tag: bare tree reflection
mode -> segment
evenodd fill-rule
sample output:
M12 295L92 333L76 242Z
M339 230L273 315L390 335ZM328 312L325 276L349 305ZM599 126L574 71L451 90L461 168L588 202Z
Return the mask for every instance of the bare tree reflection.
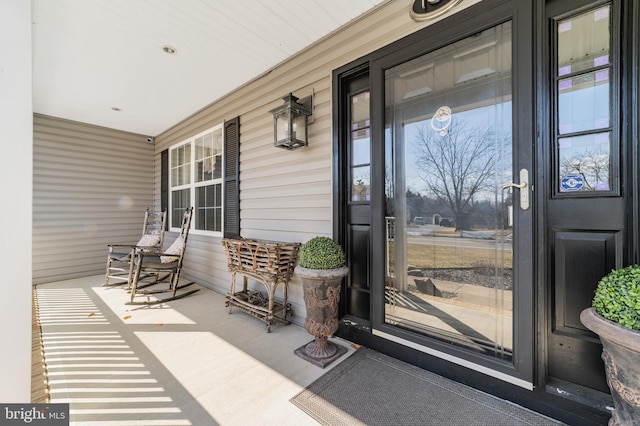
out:
M416 165L420 171L419 175L431 192L453 212L457 230L470 229L470 213L473 207L474 195L488 189L494 194L496 186L496 179L505 179L500 173L510 175L510 170L501 171L498 165L498 157L506 155L509 160L511 156L510 139L499 140L494 131L485 128L469 127L463 122L451 126L444 136L425 126L417 130L415 149L415 156Z
M608 190L610 158L608 154L604 153L600 150L590 149L585 149L582 153L576 154L569 158L561 159L560 166L560 176L579 175L583 180L583 185L580 191Z

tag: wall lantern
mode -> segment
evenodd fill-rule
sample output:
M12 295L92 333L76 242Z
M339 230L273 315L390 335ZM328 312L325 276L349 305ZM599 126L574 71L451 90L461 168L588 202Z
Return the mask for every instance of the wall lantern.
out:
M292 150L308 146L307 117L312 114L312 100L311 96L303 99L299 102L297 98L290 93L283 98L284 104L270 111L274 117L274 145L277 147Z

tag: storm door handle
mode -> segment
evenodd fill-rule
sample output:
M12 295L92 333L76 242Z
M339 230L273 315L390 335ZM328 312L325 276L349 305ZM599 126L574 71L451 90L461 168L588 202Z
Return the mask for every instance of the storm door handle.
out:
M514 188L520 189L520 206L521 210L527 210L529 207L529 193L528 184L529 180L528 175L528 170L524 168L520 170L520 183L508 182L500 186L503 189L509 188L510 193L512 193Z

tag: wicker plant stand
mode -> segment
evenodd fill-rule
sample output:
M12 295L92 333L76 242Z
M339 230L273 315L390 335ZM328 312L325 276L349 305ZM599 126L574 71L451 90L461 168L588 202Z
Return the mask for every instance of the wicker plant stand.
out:
M228 265L228 270L232 273L230 291L226 297L225 306L229 307L230 314L234 307L259 319L266 323L267 332L271 332L271 326L274 322L289 323L287 316L292 308L288 302L288 284L293 272L301 244L293 243L239 239L223 239L222 243L225 248ZM248 290L247 286L249 277L261 282L267 290L266 298L261 292ZM275 301L275 293L277 288L281 283L283 287L283 301ZM237 274L243 275L243 287L241 291L236 291L236 282Z

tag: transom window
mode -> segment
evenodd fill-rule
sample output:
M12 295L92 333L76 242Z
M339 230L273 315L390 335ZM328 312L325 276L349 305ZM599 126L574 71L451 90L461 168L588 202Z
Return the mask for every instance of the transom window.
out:
M180 228L183 214L186 208L194 205L194 230L217 234L222 232L223 200L222 192L223 188L222 170L223 158L223 126L219 125L170 148L170 209L171 215L170 222L172 228Z

